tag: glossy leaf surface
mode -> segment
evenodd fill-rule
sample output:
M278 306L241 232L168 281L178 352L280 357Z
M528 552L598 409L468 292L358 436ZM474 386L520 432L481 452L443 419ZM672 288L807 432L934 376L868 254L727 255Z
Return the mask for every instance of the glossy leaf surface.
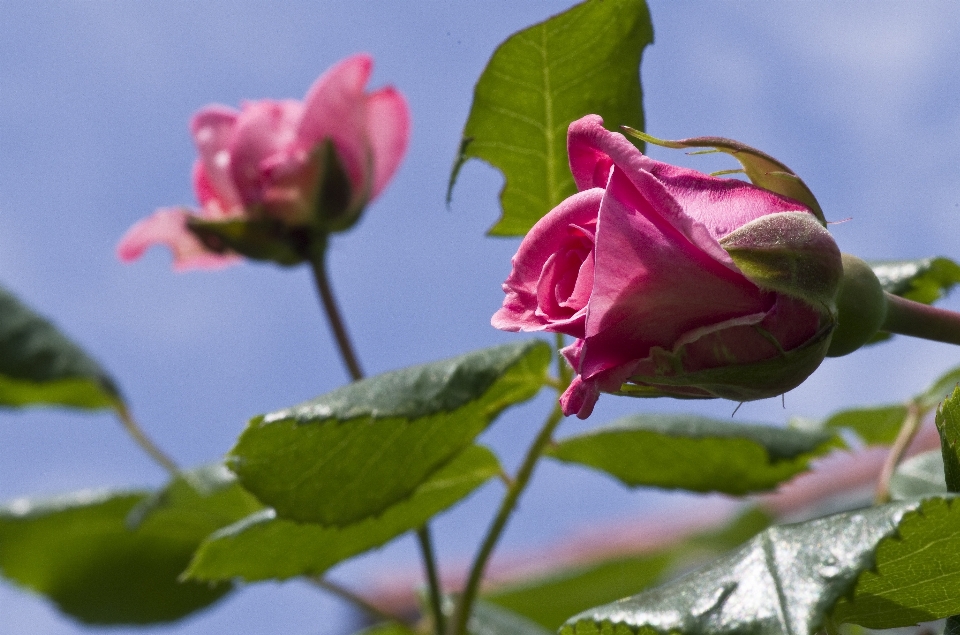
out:
M596 605L617 600L644 590L679 568L687 568L741 544L769 526L770 518L760 510L749 510L718 530L698 534L659 550L632 555L628 554L556 569L537 578L496 590L484 596L487 601L522 615L553 631L559 628L570 616Z
M526 341L482 350L440 362L407 368L356 382L293 408L254 418L230 454L230 466L239 476L243 485L284 519L327 525L347 525L378 514L407 497L434 472L471 444L504 408L532 397L543 386L551 349L542 342Z
M778 484L807 469L810 460L842 444L838 438L828 433L728 422L687 415L639 415L624 418L590 432L561 440L547 451L547 455L564 461L578 463L604 471L629 486L650 486L706 492L714 491L737 495L772 489Z
M947 499L935 498L924 501L905 501L796 524L771 527L738 549L670 583L632 597L585 612L570 619L560 633L570 634L679 632L689 635L714 635L749 632L776 635L807 635L830 621L837 623L849 622L875 628L886 628L946 617L960 611L960 597L953 593L955 576L960 575L960 557L956 556L960 532L956 530L960 508ZM943 547L948 555L928 549L932 543ZM853 601L846 600L853 588Z
M240 578L250 581L269 579L281 580L301 575L318 575L339 562L379 546L408 531L420 527L433 516L459 501L489 479L500 473L500 463L488 449L473 445L418 487L410 498L388 508L380 516L342 527L327 527L311 524L300 524L276 518L272 510L265 510L215 533L200 547L187 573L190 578L201 580L225 580Z
M569 123L589 113L599 114L612 130L623 124L643 129L643 116L639 69L643 48L654 40L649 13L644 0L591 0L511 36L496 49L476 85L473 102L450 183L451 191L462 163L472 158L482 159L502 171L506 182L500 196L503 216L490 232L496 235L523 235L545 214L576 190L567 159L566 137Z
M17 407L39 405L94 409L114 407L121 398L114 382L98 364L47 320L34 312L6 290L0 289L0 406Z
M211 585L177 581L203 536L197 533L197 523L180 523L159 515L132 529L127 521L130 512L149 497L144 493L79 493L45 501L17 500L0 509L0 571L6 578L49 598L64 612L83 622L94 624L145 624L173 621L211 604L232 589L230 584Z

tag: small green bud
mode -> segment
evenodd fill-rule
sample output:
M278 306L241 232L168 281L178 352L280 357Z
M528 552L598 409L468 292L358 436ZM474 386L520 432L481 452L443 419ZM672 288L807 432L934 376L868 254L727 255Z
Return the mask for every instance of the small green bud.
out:
M887 303L883 289L877 277L867 263L857 257L847 254L842 254L843 274L840 290L837 297L838 323L833 333L830 345L827 352L827 357L839 357L853 352L869 341L879 330L883 324L887 313Z

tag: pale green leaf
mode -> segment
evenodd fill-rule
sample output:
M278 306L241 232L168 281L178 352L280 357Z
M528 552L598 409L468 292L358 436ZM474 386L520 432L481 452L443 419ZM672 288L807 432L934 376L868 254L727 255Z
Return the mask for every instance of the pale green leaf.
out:
M649 486L705 492L715 491L738 495L771 489L807 469L811 460L843 444L830 433L721 421L688 415L638 415L624 418L586 433L561 440L546 451L547 455L560 460L582 464L606 472L630 487Z

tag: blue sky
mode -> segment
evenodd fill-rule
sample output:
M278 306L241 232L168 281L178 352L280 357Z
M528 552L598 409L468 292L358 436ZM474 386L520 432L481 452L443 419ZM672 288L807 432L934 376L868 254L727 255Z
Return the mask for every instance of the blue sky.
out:
M355 230L333 241L330 272L366 370L372 374L518 338L489 327L517 241L483 237L498 215L499 174L479 162L466 165L448 211L442 198L476 79L496 45L511 33L568 7L567 2L390 2L0 1L0 282L55 321L113 372L145 428L185 466L213 460L227 451L249 417L310 398L346 381L305 270L247 263L221 272L172 273L167 252L157 248L136 264L124 267L114 257L114 244L128 226L157 207L194 202L188 173L195 154L186 126L191 113L208 102L236 104L244 98L299 98L322 70L351 53L368 50L377 60L372 85L394 84L409 98L414 122L411 150L393 182ZM960 257L960 72L960 7L953 2L695 2L652 0L656 42L646 53L642 69L648 132L664 139L719 134L757 146L790 165L814 189L830 221L841 249L867 258ZM140 454L110 417L43 410L0 413L0 499L108 486L122 488L161 484L163 473ZM916 392L945 369L960 364L960 351L945 345L896 341L826 363L802 386L780 399L744 404L736 419L782 424L790 414L819 417L846 405L892 402ZM500 548L507 555L600 527L605 520L646 519L698 499L627 491L595 474L545 463ZM195 618L150 632L183 635L226 631L248 634L345 633L347 614L337 602L300 583L253 585ZM460 564L470 556L501 493L492 483L435 526L441 557ZM87 632L38 599L0 581L0 632L59 635ZM483 438L513 467L549 405L547 395L506 415ZM567 421L563 435L636 411L685 411L728 417L733 403L640 402L604 396L589 422ZM360 587L368 577L416 565L412 541L405 540L335 570L332 577ZM731 166L722 160L652 148L652 156L709 171Z

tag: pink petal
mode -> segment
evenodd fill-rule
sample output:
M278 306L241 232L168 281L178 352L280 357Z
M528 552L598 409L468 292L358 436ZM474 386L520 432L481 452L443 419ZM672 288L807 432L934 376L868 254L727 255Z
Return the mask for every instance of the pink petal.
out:
M372 70L372 59L369 55L361 54L343 60L324 73L307 92L304 102L304 110L297 136L297 144L301 151L308 153L327 138L333 141L355 190L368 198L371 185L372 164L370 141L367 137L367 98L363 91Z
M548 329L557 332L563 332L577 337L582 335L585 316L585 309L565 320L551 321L538 314L538 284L545 265L552 255L561 249L569 237L571 226L578 228L592 225L596 219L604 192L596 188L569 197L537 222L524 238L517 252L512 259L512 270L503 286L506 297L500 310L495 313L491 320L492 325L498 329L512 331L538 331Z
M410 132L410 115L406 101L402 95L391 86L370 94L367 104L367 136L373 155L373 181L371 199L379 195L389 181L399 165L408 147Z
M122 262L131 262L140 258L149 247L156 244L165 244L172 250L174 258L174 269L180 271L193 268L211 269L222 268L240 261L240 257L232 255L222 255L210 251L186 228L186 222L189 215L185 210L177 208L167 208L159 210L152 215L134 224L121 239L117 246L117 255Z
M692 170L659 162L645 156L623 135L606 130L600 117L596 115L589 115L571 123L568 134L568 147L571 169L579 189L605 186L611 165L619 166L642 191L644 186L636 180L642 172L648 172L660 181L681 210L683 217L696 220L716 241L745 224L767 214L790 211L811 212L808 208L798 202L767 191L740 180L715 177Z
M263 202L264 191L269 185L265 177L264 166L274 154L287 151L294 142L303 111L303 105L295 100L275 101L265 100L245 103L233 129L232 140L229 149L231 159L229 169L230 176L242 203L246 206Z
M565 417L575 413L580 420L590 417L601 392L596 382L585 382L578 376L573 379L570 385L560 398L560 403L562 411Z
M773 301L742 275L719 262L699 243L693 241L662 216L663 191L657 191L654 180L642 194L619 169L614 169L600 208L595 256L595 280L585 327L585 340L580 371L586 381L607 370L647 357L654 346L670 349L684 333L730 319L767 311Z
M198 159L194 164L193 179L194 189L201 206L199 216L205 219L214 220L243 216L244 212L243 208L237 205L230 208L223 207L223 201L211 181L202 161Z
M222 209L232 209L241 205L241 201L230 174L230 147L238 114L234 109L215 105L206 107L195 114L191 121L191 130L203 167L204 178L211 190L203 193L197 192L198 198L214 195Z

